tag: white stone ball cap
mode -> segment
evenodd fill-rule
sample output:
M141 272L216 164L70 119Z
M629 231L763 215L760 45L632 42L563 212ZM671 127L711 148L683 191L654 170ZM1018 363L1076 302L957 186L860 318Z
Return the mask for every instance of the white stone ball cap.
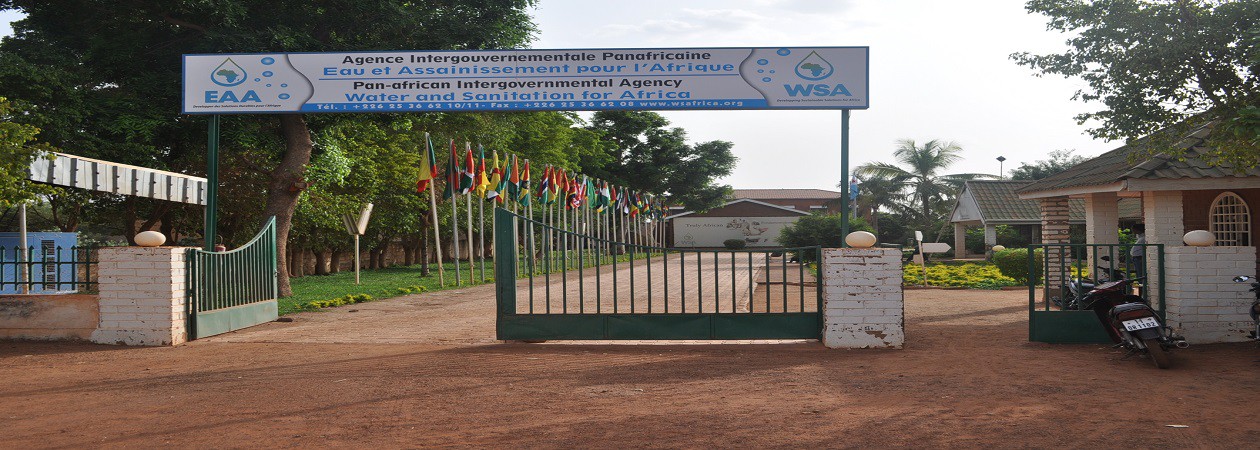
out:
M1201 247L1205 247L1214 245L1216 238L1213 232L1205 230L1193 230L1184 235L1183 240L1187 245Z
M145 231L136 235L134 238L136 245L144 247L158 247L165 243L167 239L165 235L157 231Z
M991 248L993 252L998 252L1006 250L1006 247L1005 247L1001 245L995 245Z
M863 231L856 231L848 234L845 238L846 244L854 248L868 248L872 247L877 243L877 239L875 235L869 232Z

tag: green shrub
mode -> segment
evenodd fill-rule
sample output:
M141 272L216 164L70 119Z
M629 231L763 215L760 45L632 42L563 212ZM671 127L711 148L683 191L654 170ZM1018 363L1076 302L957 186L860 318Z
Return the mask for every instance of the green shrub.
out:
M980 289L996 289L1007 286L1014 286L1018 285L1015 279L1004 275L994 266L990 264L964 263L966 264L934 264L927 266L928 284L934 286L975 288ZM909 285L923 285L923 267L911 264L903 267L903 282Z
M737 250L742 249L746 247L746 241L742 239L728 239L722 242L726 249Z
M993 255L993 263L1002 274L1015 280L1019 283L1024 284L1028 283L1029 279L1028 248L1019 248L1017 249L1010 249L997 252ZM1039 249L1035 252L1034 261L1034 272L1037 277L1043 270L1043 251Z
M800 217L796 222L784 228L779 237L779 243L785 247L798 247L821 246L827 248L840 248L844 238L841 234L841 216L837 214L812 214L814 215ZM860 218L851 218L849 222L849 231L871 231L870 226ZM818 259L814 252L805 252L802 262L809 262Z

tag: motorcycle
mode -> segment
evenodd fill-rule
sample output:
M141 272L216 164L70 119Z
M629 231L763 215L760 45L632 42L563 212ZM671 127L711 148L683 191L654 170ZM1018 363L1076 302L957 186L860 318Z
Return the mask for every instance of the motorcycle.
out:
M1124 347L1130 352L1126 357L1136 354L1146 354L1160 370L1170 367L1171 361L1169 350L1173 348L1187 348L1189 345L1184 338L1172 332L1150 306L1148 301L1140 296L1132 294L1132 285L1144 278L1134 278L1111 281L1099 284L1077 300L1082 309L1092 310L1118 349Z
M1255 324L1255 328L1252 332L1250 337L1254 340L1260 341L1260 282L1255 277L1249 276L1238 276L1233 279L1236 282L1251 282L1251 289L1248 291L1255 293L1256 299L1251 306L1249 310L1249 315Z
M1124 272L1110 265L1111 259L1107 256L1102 256L1098 258L1107 263L1107 266L1099 267L1094 279L1083 277L1074 277L1061 288L1062 296L1053 298L1054 305L1063 310L1079 310L1083 309L1079 301L1082 297L1101 283L1124 278Z

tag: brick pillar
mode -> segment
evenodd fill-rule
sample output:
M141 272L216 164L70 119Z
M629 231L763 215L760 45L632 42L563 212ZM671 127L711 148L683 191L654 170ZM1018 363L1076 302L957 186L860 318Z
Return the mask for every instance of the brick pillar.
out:
M841 249L824 249L821 274L823 283L824 311L823 344L830 348L901 348L904 343L904 303L899 249L865 249L845 248Z
M1163 244L1166 253L1174 247L1184 246L1183 240L1185 232L1183 217L1183 207L1181 191L1143 191L1142 202L1146 242L1150 244ZM1145 256L1147 269L1148 283L1158 283L1164 280L1159 279L1159 261L1154 249L1149 248ZM1151 303L1158 301L1158 293L1153 291L1149 295Z
M1256 247L1203 247L1177 246L1166 248L1166 298L1165 303L1167 323L1192 344L1247 341L1249 332L1255 329L1247 312L1255 296L1249 292L1250 283L1234 283L1232 277L1256 274Z
M106 247L99 251L99 321L97 329L90 338L93 342L107 344L156 346L181 344L187 340L185 312L185 249L176 247Z
M984 236L985 248L986 252L991 249L994 245L997 245L997 236L996 225L992 225L986 224L984 228Z
M1067 196L1039 199L1041 214L1041 241L1046 244L1069 243L1069 209ZM1058 251L1051 249L1047 249L1048 265L1045 269L1044 280L1048 296L1057 297L1061 295L1059 288L1065 284L1059 268L1069 254L1066 250Z
M962 223L954 223L954 254L955 258L965 258L967 250L965 244L966 225Z
M1085 198L1086 242L1093 244L1119 244L1119 234L1118 197L1114 192L1087 194ZM1091 247L1087 258L1091 267L1096 260ZM1122 267L1119 260L1123 255L1116 254L1117 260L1110 263L1112 267ZM1107 266L1108 262L1097 260L1098 265ZM1105 255L1107 249L1100 249Z

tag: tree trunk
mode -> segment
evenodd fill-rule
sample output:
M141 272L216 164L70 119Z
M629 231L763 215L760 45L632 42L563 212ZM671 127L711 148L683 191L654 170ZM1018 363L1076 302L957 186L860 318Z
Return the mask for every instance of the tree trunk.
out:
M344 251L340 250L334 250L331 252L330 263L330 273L340 273L341 261Z
M309 129L301 114L282 114L278 116L280 123L280 132L285 142L285 152L281 161L271 173L266 204L263 211L263 217L275 216L276 221L277 255L282 258L287 256L288 238L292 223L292 219L300 193L305 187L304 174L311 157L313 145ZM279 295L284 298L293 294L289 280L288 264L284 261L278 261L278 285Z
M328 275L327 258L327 250L319 250L314 252L315 265L314 274L317 275Z

